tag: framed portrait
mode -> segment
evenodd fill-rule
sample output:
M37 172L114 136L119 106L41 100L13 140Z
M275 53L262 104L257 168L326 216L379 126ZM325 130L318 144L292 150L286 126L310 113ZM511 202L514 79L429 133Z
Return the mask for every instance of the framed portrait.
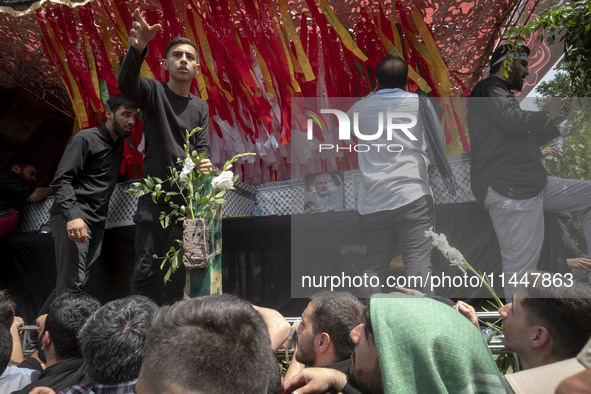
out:
M304 212L325 212L344 209L344 180L343 171L334 171L332 172L324 172L309 174L305 175L304 180L305 184L304 203Z

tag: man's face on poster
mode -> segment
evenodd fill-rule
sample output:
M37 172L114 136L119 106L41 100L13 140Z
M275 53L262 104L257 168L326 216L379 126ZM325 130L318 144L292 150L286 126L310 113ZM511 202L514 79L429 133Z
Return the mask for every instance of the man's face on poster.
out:
M331 177L330 174L321 174L316 177L314 184L316 191L317 195L320 197L324 197L328 196L329 192L329 185L331 181Z

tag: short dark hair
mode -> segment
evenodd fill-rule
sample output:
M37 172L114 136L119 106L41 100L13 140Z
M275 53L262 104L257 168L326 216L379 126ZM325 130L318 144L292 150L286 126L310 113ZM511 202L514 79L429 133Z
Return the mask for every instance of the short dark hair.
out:
M50 306L47 316L44 330L50 333L53 342L56 359L61 360L81 356L80 348L77 337L78 333L86 321L101 305L99 301L93 297L85 293L66 293L57 297Z
M565 287L545 286L538 281L535 286L531 286L532 280L530 286L521 288L520 292L524 295L521 299L521 304L525 311L526 317L530 324L543 326L549 331L553 341L552 354L556 359L564 359L575 357L591 336L591 287L587 284L574 283L572 287Z
M9 170L12 167L16 165L20 167L21 169L25 167L30 166L34 167L38 170L38 164L28 159L26 159L21 157L17 157L8 161L8 162L4 168Z
M3 326L0 326L0 375L4 372L10 362L10 358L12 353L13 343L12 337L10 331Z
M502 57L510 53L525 53L528 57L530 53L530 48L526 46L517 44L510 44L508 43L496 48L491 57L490 65L491 67L490 73L494 74L498 72L503 64L503 62L495 63Z
M10 296L7 290L0 290L0 326L5 326L9 331L14 321L15 311L16 305Z
M351 339L349 334L353 328L362 323L362 316L364 308L363 304L355 297L349 293L345 292L321 292L312 296L310 300L313 306L311 317L314 334L325 332L330 336L333 343L336 356L341 360L349 358L354 349L354 344Z
M114 113L118 111L120 108L122 106L130 108L136 108L140 107L131 100L124 96L119 94L111 95L107 101L108 109Z
M133 380L138 377L144 353L143 348L146 336L150 328L153 316L158 307L155 303L145 296L134 295L112 301L106 304L94 312L88 319L79 332L78 337L82 354L87 367L87 371L93 382L103 384L116 384Z
M165 57L167 57L170 51L173 47L181 44L185 44L189 45L194 48L197 56L197 60L199 57L197 47L191 40L185 37L175 37L166 45L165 50Z
M376 76L378 84L378 88L395 88L404 89L408 80L408 63L402 58L390 55L386 55L380 62L377 67Z
M147 379L149 387L153 388L152 392L161 392L173 384L183 391L226 393L266 393L277 368L276 358L270 346L270 341L267 329L260 314L247 302L231 295L213 295L187 300L182 300L170 306L163 306L155 315L152 326L146 338L144 359L140 379Z

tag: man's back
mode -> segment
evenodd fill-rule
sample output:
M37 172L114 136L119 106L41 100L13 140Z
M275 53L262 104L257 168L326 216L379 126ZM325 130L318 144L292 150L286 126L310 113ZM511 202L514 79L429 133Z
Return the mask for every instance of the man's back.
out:
M359 140L359 144L370 145L370 151L357 153L362 180L359 192L359 213L364 214L395 209L416 200L425 195L431 195L430 187L428 183L427 168L429 161L426 153L427 145L424 137L422 121L418 115L419 109L418 95L398 89L382 89L357 103L349 111L350 116L357 111L359 118L359 132L367 136L374 134L383 126L381 136L374 140ZM401 125L412 124L413 116L416 121L416 126L394 128L391 133L392 140L388 140L388 124ZM417 140L412 140L403 128ZM389 114L393 114L391 120Z

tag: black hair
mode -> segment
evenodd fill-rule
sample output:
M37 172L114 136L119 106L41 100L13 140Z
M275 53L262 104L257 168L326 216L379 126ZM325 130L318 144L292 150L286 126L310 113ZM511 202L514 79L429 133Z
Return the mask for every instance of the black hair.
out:
M16 305L10 296L7 290L0 290L0 326L5 326L9 331L14 321L15 311Z
M182 44L186 44L189 45L194 48L196 53L197 59L199 58L198 55L198 51L196 45L189 39L185 37L177 37L175 38L174 38L166 45L165 50L165 57L168 57L168 55L170 51L174 46Z
M362 317L364 306L358 299L349 293L345 292L322 292L312 296L311 301L313 308L310 318L312 322L313 330L315 334L324 332L329 335L334 347L335 354L340 360L344 360L350 357L354 349L354 344L350 337L351 330L363 322Z
M32 166L38 169L38 164L28 159L26 159L21 157L17 157L8 161L8 162L5 167L5 169L9 169L8 170L15 165L19 166L22 169L28 166Z
M136 108L140 107L131 100L124 96L119 94L111 95L107 101L108 109L114 113L118 111L122 105L123 106L129 108Z
M8 365L10 361L11 353L12 355L13 342L11 334L9 330L3 326L0 326L0 375L4 372Z
M378 88L395 88L404 89L408 80L408 63L402 58L390 55L386 55L380 62L377 67L376 76L378 84Z
M88 319L78 334L81 351L87 367L87 372L94 382L102 384L116 384L137 379L141 366L144 352L143 348L146 336L150 328L153 316L158 307L155 303L145 296L134 295L112 301L106 304L94 312Z
M591 336L591 287L587 284L574 283L571 287L544 286L542 279L538 280L535 286L531 285L535 279L531 274L530 286L521 288L519 292L524 295L520 300L525 311L526 317L530 324L543 326L549 331L553 341L552 354L556 359L564 359L575 357Z
M494 74L498 72L503 64L503 62L499 62L498 64L494 64L501 58L509 53L526 54L528 57L530 53L530 48L526 46L517 44L505 44L495 49L491 57L490 66L491 66L490 75Z
M160 392L174 384L178 391L213 392L220 394L231 393L265 393L270 390L270 381L278 381L274 377L277 370L276 358L270 346L269 334L261 316L249 303L232 295L213 295L187 300L182 300L170 306L164 306L157 312L145 343L145 350L140 379L146 379L146 385L153 388L153 392Z
M57 360L62 360L81 356L80 349L77 337L78 333L86 321L101 305L99 301L93 297L85 293L68 293L58 296L50 305L46 320L44 331L49 332L53 341L54 349Z

